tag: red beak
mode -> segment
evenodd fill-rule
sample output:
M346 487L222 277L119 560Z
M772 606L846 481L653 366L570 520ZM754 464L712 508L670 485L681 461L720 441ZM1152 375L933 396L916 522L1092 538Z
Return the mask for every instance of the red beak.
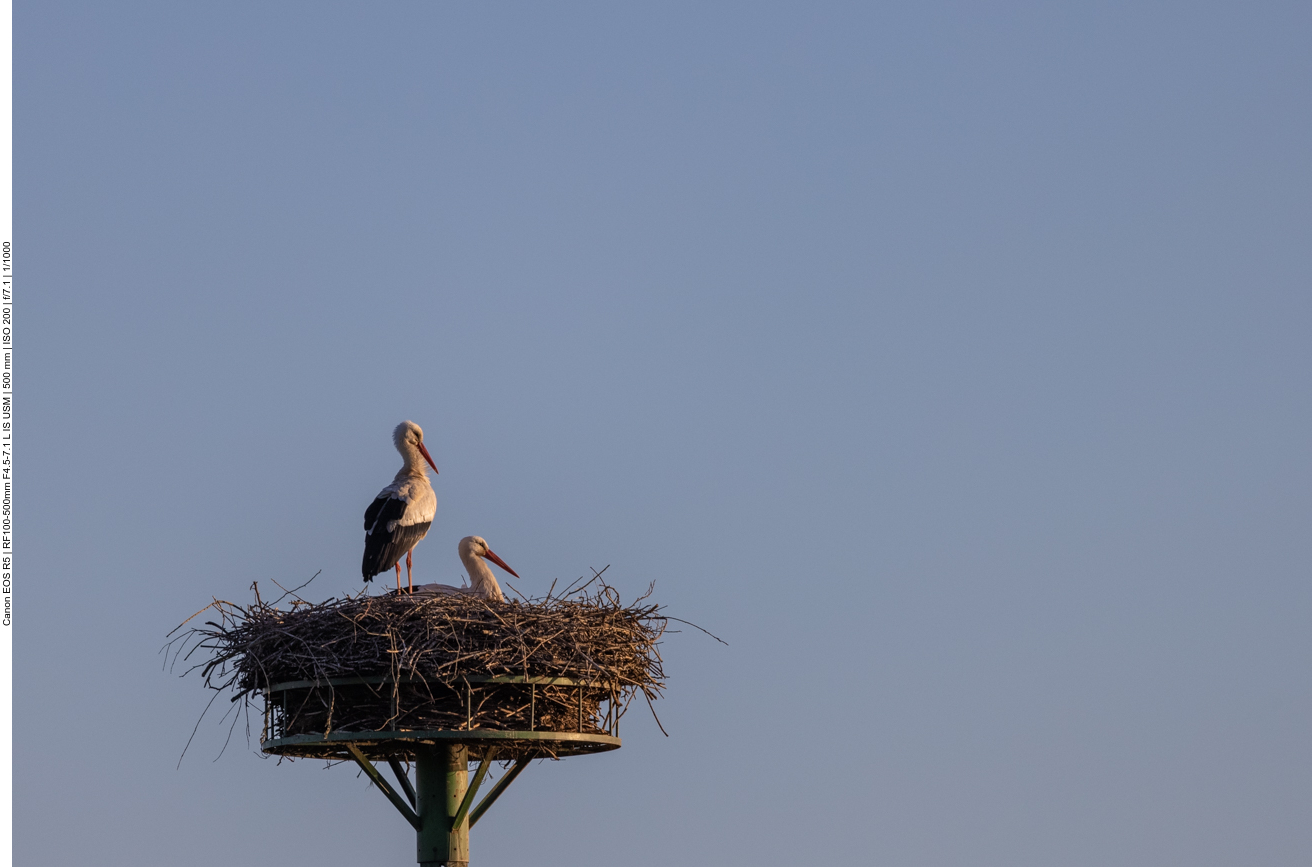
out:
M507 565L502 559L489 549L487 549L486 557L491 560L511 575L519 579L519 577L516 572Z
M439 473L431 456L422 442L416 444L427 462L434 470L435 474Z

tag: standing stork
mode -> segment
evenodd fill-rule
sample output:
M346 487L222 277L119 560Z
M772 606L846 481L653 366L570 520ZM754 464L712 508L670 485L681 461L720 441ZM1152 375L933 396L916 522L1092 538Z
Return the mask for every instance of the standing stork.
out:
M393 431L393 443L405 462L391 484L384 488L366 511L364 521L366 536L362 567L363 579L369 583L374 576L392 568L396 570L398 593L400 589L400 559L404 554L407 570L407 577L413 590L411 550L426 534L435 515L436 497L428 477L425 462L437 473L437 469L423 442L423 430L416 424L407 420L398 425Z

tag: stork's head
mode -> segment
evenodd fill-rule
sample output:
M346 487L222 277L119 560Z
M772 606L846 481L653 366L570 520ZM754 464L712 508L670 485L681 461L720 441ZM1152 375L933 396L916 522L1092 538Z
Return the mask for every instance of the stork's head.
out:
M484 539L478 536L466 536L459 542L459 554L462 560L466 560L471 556L484 558L493 562L514 577L519 578L518 574L490 549Z
M420 426L411 421L405 420L394 429L393 436L394 445L406 460L408 465L413 455L421 455L433 469L436 474L438 471L432 458L423 442L423 432Z

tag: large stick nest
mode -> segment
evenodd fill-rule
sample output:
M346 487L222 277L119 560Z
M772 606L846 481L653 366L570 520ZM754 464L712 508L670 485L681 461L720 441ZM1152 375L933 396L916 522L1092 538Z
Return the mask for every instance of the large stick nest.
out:
M661 694L665 681L658 645L669 620L645 595L628 606L598 577L581 588L537 599L499 602L463 595L416 598L397 594L333 598L315 605L295 597L287 608L263 600L244 605L217 600L206 609L219 616L179 634L171 644L185 660L200 656L188 671L200 671L206 686L244 703L276 686L261 741L297 735L349 732L467 730L611 733L631 701L640 696L649 704ZM487 678L530 679L537 683L488 683ZM543 683L542 678L569 678L567 685Z

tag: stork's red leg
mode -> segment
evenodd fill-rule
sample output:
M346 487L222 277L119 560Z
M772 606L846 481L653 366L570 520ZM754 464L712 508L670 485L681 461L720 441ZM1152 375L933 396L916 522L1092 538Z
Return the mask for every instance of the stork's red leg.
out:
M400 578L400 564L399 559L395 565L397 580L397 591L399 596L401 591Z
M411 553L409 550L406 555L407 577L411 594L413 594L412 567L412 560Z

